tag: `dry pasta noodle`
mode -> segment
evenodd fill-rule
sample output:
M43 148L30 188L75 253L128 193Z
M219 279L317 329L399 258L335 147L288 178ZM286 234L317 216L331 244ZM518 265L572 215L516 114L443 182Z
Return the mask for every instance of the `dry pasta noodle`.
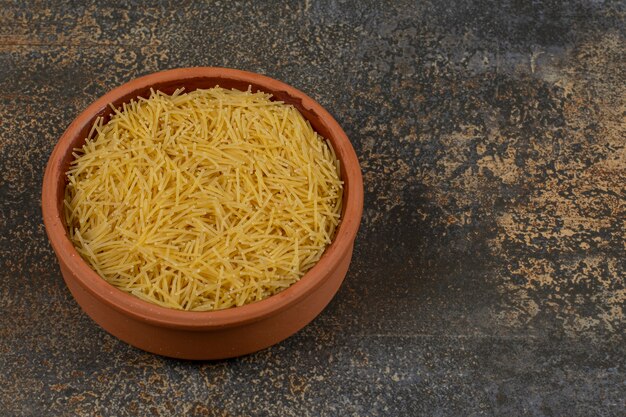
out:
M180 88L171 95L152 90L149 98L139 98L114 109L109 123L98 118L83 147L76 150L67 175L64 210L69 236L79 253L99 275L114 286L149 302L175 309L205 311L234 307L264 299L285 289L297 281L318 261L329 244L340 221L343 188L338 161L332 147L293 106L272 99L271 94L214 87L185 93Z

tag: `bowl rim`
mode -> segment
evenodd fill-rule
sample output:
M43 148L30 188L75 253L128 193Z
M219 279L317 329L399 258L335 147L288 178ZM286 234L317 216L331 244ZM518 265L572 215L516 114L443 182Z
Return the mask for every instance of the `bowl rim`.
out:
M278 313L297 303L324 283L333 269L352 249L361 219L363 204L363 180L357 156L347 136L333 116L314 100L300 90L278 80L256 73L221 67L191 67L173 69L149 74L136 78L113 89L97 99L76 117L62 135L51 153L44 175L42 190L42 213L46 231L51 244L61 264L66 266L82 287L102 302L135 319L162 327L192 330L203 330L242 325L263 319ZM199 78L219 78L254 84L262 90L279 92L293 98L303 108L314 113L330 133L327 139L331 141L347 178L343 178L348 187L343 217L333 240L315 266L293 285L277 294L257 302L222 310L201 312L178 310L150 303L114 287L97 274L78 253L67 235L57 199L61 181L66 182L62 162L66 155L73 150L71 144L90 121L111 103L154 85Z

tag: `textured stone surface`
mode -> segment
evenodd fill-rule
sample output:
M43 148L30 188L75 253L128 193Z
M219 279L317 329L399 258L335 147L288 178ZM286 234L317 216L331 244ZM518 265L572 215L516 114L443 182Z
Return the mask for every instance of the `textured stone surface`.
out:
M210 416L447 416L624 416L626 392L625 303L626 242L625 9L620 1L528 2L458 1L392 2L333 1L274 4L221 1L209 6L183 0L155 5L114 2L0 2L0 416L185 415ZM63 283L40 218L40 188L45 163L58 137L80 110L109 89L140 75L163 69L196 65L228 66L267 74L303 89L333 113L349 135L362 162L366 192L364 219L347 281L329 307L303 331L273 348L239 359L207 363L176 361L143 353L109 336L80 311Z

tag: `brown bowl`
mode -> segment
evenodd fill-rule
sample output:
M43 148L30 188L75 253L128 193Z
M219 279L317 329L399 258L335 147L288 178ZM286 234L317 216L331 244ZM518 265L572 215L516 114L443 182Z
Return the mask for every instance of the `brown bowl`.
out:
M44 176L42 195L43 217L47 234L58 259L64 280L78 303L87 314L107 331L124 341L143 350L166 356L188 359L215 359L233 357L251 353L270 346L292 335L314 319L326 306L340 287L350 264L354 242L361 218L363 202L363 188L361 172L356 154L343 130L331 115L315 101L300 91L284 83L259 74L224 68L200 67L178 69L151 74L131 81L100 97L75 119L61 137L50 157ZM104 116L106 122L111 112L109 103L118 106L137 97L148 97L151 88L170 94L177 88L184 87L186 91L217 86L246 90L251 85L253 89L271 93L277 99L293 105L309 120L315 130L330 141L341 163L341 173L344 186L342 219L335 238L316 265L296 283L287 289L264 300L243 306L213 312L191 312L165 308L143 301L112 286L91 269L78 253L68 237L62 214L66 172L72 159L72 149L82 146L91 127L98 116Z

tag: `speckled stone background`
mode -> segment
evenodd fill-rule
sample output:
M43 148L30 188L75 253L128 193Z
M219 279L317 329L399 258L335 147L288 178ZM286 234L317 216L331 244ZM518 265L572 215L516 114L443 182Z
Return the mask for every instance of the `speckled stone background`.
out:
M182 0L171 2L0 2L0 416L449 416L624 416L626 404L625 276L626 266L626 86L625 7L622 1L425 1L415 2L337 1L277 3L220 1L208 5ZM66 288L45 235L40 212L40 189L46 160L61 133L82 109L109 89L140 75L168 68L197 65L233 67L267 74L304 90L333 113L351 138L362 164L366 194L364 217L350 272L336 298L314 322L293 337L269 349L240 359L201 363L171 360L138 351L104 332L79 309Z

